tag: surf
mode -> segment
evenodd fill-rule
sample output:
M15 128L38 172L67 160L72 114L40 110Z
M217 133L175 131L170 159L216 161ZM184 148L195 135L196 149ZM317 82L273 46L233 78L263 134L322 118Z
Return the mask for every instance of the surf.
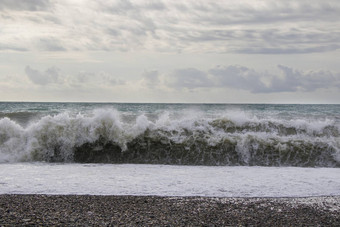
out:
M119 163L165 164L186 165L237 166L287 166L310 167L340 167L340 160L339 123L336 118L328 117L311 118L305 117L286 117L270 114L265 115L254 114L241 110L224 111L220 110L209 111L198 109L171 109L167 108L153 111L124 111L113 108L96 108L89 111L65 111L55 114L48 113L41 117L31 118L24 124L16 120L13 114L0 118L0 162L23 162L40 161L44 162Z

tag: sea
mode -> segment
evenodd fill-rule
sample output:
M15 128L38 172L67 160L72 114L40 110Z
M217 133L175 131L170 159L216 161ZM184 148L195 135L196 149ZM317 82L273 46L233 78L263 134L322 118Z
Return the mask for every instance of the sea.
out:
M0 194L80 194L105 195L201 196L218 197L299 197L340 195L340 105L264 104L176 104L154 103L74 103L0 102Z

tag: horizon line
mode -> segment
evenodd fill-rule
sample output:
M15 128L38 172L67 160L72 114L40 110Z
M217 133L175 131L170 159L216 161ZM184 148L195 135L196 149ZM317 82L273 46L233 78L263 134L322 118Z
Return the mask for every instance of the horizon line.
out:
M340 103L302 103L276 102L278 103L272 102L274 103L266 102L261 103L259 102L134 102L112 101L0 101L0 103L73 103L104 104L168 104L199 105L197 104L206 105L340 105Z

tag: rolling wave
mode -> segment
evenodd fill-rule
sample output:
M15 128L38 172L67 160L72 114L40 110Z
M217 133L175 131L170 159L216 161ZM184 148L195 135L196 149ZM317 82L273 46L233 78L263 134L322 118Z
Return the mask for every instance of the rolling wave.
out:
M113 109L107 110L96 110L88 115L63 113L56 115L48 115L24 125L20 124L9 116L2 116L0 120L0 162L44 161L49 162L81 162L112 163L144 163L194 165L230 165L269 166L340 167L340 125L333 119L323 119L313 120L305 118L295 119L286 119L277 117L259 118L252 116L248 116L241 111L229 114L208 114L191 111L173 112L165 111L148 114L139 113L130 115Z

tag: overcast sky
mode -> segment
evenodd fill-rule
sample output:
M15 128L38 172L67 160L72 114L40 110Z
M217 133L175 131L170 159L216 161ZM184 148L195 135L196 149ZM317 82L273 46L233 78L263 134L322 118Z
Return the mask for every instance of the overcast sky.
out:
M101 102L189 102L212 103L340 103L340 0L309 0L279 1L275 0L245 1L187 0L183 1L165 0L114 1L102 0L0 0L0 101L78 101Z

